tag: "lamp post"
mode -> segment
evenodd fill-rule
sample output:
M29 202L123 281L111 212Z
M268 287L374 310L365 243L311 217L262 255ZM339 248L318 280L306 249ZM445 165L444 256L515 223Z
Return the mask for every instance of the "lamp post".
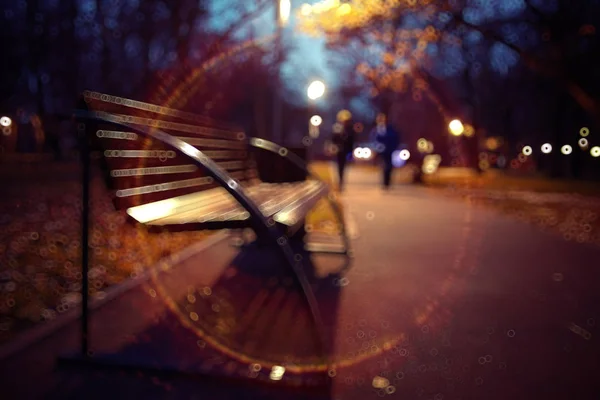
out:
M318 80L314 80L308 85L307 90L307 96L311 103L308 108L309 116L313 111L313 107L310 106L313 105L314 101L323 96L325 92L325 85L322 81ZM318 138L319 134L319 126L322 122L322 118L318 115L314 115L309 118L309 137L314 139Z
M276 31L275 46L277 69L275 79L275 86L273 104L273 115L272 140L284 146L281 122L282 105L281 102L281 80L282 44L283 28L288 22L291 10L291 0L275 0L275 20L277 32Z

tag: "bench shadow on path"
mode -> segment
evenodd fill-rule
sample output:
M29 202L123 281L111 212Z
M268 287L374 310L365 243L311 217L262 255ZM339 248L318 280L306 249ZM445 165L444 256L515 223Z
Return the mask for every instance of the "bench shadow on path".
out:
M128 368L115 366L64 371L59 398L104 398L116 393L127 393L128 398L195 398L282 398L305 398L308 390L311 398L331 399L331 387L325 355L334 357L334 337L341 287L334 285L337 274L319 277L319 269L306 251L294 249L303 256L304 268L314 290L325 327L327 351L321 349L308 307L291 271L276 248L252 243L242 248L211 286L203 286L190 281L186 294L171 295L158 277L152 284L156 292L169 306L157 321L113 354L97 356L120 365L135 366ZM282 381L270 380L274 369L282 365L286 368ZM346 267L344 259L331 257L332 261L339 264L339 272Z

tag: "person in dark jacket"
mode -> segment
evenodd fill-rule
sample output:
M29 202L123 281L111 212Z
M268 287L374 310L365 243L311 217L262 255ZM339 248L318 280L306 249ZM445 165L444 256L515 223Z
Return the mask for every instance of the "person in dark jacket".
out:
M391 124L383 122L378 128L375 139L381 146L380 154L383 162L383 188L387 190L390 186L393 169L392 157L395 150L396 151L400 143L400 136L398 132Z
M342 128L340 132L333 132L333 143L337 146L338 150L336 154L337 159L339 182L339 190L343 192L344 175L348 154L353 152L356 133L354 129L354 124L350 116L344 120L339 122L342 124Z

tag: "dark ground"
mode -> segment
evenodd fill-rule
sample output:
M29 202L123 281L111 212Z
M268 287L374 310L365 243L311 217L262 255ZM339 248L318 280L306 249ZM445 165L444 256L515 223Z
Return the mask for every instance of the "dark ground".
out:
M600 247L570 242L490 210L438 195L436 191L403 185L383 194L376 186L377 177L352 170L344 202L356 220L360 235L354 242L355 254L351 270L342 278L333 274L344 260L328 256L315 256L305 267L316 270L313 280L337 366L325 388L308 391L260 388L188 378L72 368L55 368L56 355L77 350L77 325L69 326L1 365L3 398L74 398L264 399L277 398L367 399L381 397L419 399L600 399L600 347L598 343L600 268ZM94 313L91 339L96 353L115 353L120 359L176 367L190 372L211 371L220 376L246 375L260 363L259 375L249 380L257 381L267 375L273 362L287 366L285 381L308 386L322 381L328 373L316 345L313 328L301 297L269 250L249 248L236 257L236 251L223 242L120 297Z

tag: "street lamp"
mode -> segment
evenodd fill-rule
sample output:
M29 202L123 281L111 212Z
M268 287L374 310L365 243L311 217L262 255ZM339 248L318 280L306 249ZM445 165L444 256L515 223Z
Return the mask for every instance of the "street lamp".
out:
M464 130L464 127L461 121L457 119L453 119L448 125L450 133L455 136L459 136L463 134Z
M275 22L277 30L275 40L275 49L277 65L277 69L275 83L275 89L273 105L273 123L272 130L273 140L281 139L279 144L283 145L283 141L281 119L282 108L281 99L281 66L282 44L283 28L288 22L291 10L291 0L276 0L275 9ZM282 137L278 138L280 134Z
M283 25L287 24L288 21L290 16L291 8L291 0L279 0L279 22L282 26Z
M323 96L325 92L325 86L323 82L319 80L314 80L316 81L311 82L307 89L307 95L309 99L314 100L315 100Z

